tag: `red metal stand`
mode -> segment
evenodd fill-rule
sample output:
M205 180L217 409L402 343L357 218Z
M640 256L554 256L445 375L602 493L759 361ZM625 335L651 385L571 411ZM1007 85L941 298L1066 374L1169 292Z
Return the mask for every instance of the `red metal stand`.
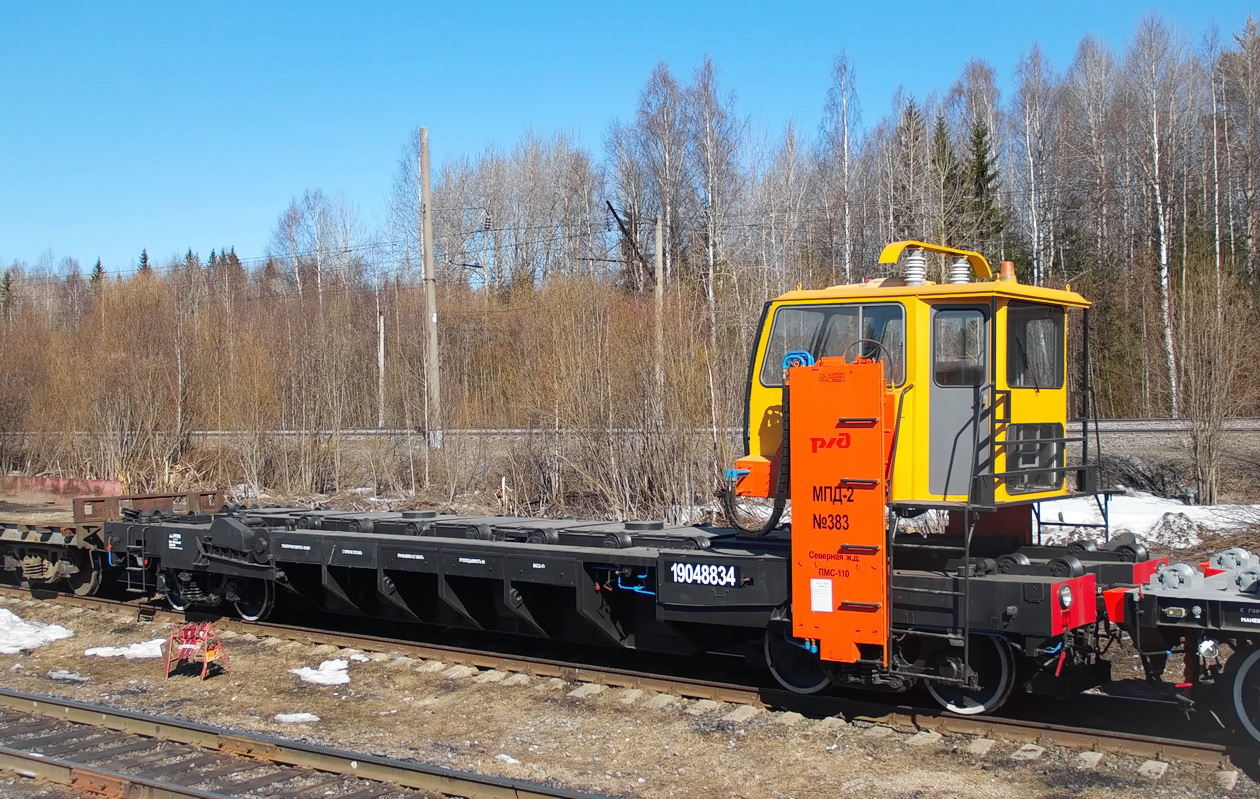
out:
M166 677L169 678L173 670L187 663L201 662L200 679L204 680L208 676L212 662L224 673L229 672L229 659L217 632L209 622L191 622L182 624L172 623L167 645Z

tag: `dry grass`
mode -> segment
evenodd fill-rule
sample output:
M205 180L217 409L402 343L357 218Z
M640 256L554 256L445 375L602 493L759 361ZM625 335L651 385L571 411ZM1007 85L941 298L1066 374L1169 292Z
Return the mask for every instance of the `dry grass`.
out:
M643 699L626 705L617 689L584 700L567 697L567 690L534 679L527 687L483 684L415 670L421 664L389 660L350 664L350 684L325 688L301 682L287 670L337 656L335 650L267 639L233 638L227 641L233 671L204 682L188 677L161 678L162 663L83 657L86 646L124 644L164 635L164 626L91 611L74 612L50 603L5 604L23 617L57 622L75 629L76 636L22 656L0 656L7 686L181 717L226 727L294 737L360 751L617 795L651 797L776 797L801 796L924 797L1024 797L1185 795L1211 778L1204 769L1176 763L1158 787L1134 777L1137 760L1108 756L1098 774L1080 774L1070 769L1071 752L1053 750L1035 764L1019 765L1005 759L1019 744L999 741L993 756L980 760L965 753L970 738L950 736L942 746L907 747L902 733L877 740L855 726L805 721L791 727L778 723L776 713L762 713L745 723L722 722L720 712L697 717L675 709L661 711L645 708ZM320 723L294 726L274 722L275 713L307 711L322 717ZM90 678L82 685L54 682L46 676L53 669L68 669ZM1235 795L1260 795L1248 781L1235 790ZM504 763L497 755L508 754L521 763Z

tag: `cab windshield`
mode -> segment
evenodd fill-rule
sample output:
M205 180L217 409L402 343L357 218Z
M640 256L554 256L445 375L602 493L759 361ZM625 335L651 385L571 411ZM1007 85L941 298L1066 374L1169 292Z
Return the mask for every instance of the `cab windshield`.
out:
M815 358L844 356L849 363L858 357L881 360L885 365L886 374L892 385L899 385L904 381L905 319L904 307L898 303L850 303L839 305L784 306L776 311L760 372L761 383L768 387L782 386L783 359L788 352L807 351Z

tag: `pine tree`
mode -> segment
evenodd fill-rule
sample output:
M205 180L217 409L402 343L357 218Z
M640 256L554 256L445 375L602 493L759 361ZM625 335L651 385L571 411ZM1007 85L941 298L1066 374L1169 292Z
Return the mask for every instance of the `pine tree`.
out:
M13 287L12 274L11 270L6 269L0 279L0 312L6 322L11 321L11 307L13 296Z
M138 269L138 274L149 275L152 273L152 266L147 251L147 247L141 251Z
M220 264L225 274L231 280L239 280L243 278L244 274L244 267L236 253L234 246L224 251L220 258Z
M94 289L98 288L104 276L104 269L100 258L98 257L90 274L89 281L90 286Z
M935 204L936 228L934 232L937 242L951 246L957 238L961 214L959 205L961 186L961 169L951 139L948 125L943 114L938 113L930 146L930 158Z
M998 202L999 180L996 155L992 150L989 130L983 121L977 120L972 127L969 156L963 170L964 204L967 211L967 244L982 252L994 250L994 243L1000 238L1005 226L1005 219Z
M247 277L243 266L233 247L220 249L214 257L214 272L216 283L221 290L230 294L238 290L240 286L247 282Z
M917 238L925 235L921 226L925 179L927 171L928 149L927 131L923 116L914 101L910 100L902 114L896 130L898 166L894 179L893 219L899 234L904 237Z

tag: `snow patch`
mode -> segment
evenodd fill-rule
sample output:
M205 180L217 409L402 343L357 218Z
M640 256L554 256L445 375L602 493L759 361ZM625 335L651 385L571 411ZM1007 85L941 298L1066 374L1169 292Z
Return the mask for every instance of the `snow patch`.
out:
M348 672L349 661L345 659L324 660L318 668L302 667L289 670L296 675L303 681L319 685L337 685L349 683L350 679Z
M22 651L34 649L52 642L72 637L74 633L70 630L59 625L33 621L26 621L7 609L0 609L0 654L17 654Z
M926 535L945 533L949 519L948 511L937 509L930 509L914 517L900 519L898 525L898 533Z
M279 713L274 716L275 720L282 723L314 723L320 721L320 717L314 714L307 712L296 712L292 713Z
M240 483L232 487L231 493L232 497L239 500L248 499L254 499L260 496L256 486L249 483Z
M1124 494L1113 496L1110 501L1109 514L1112 535L1130 531L1145 542L1175 549L1189 548L1199 544L1203 533L1224 533L1260 522L1260 505L1186 505L1179 501L1160 497L1144 492L1126 490ZM1089 496L1041 503L1041 519L1048 521L1061 521L1068 524L1100 524L1102 516L1095 500ZM1101 538L1101 529L1054 526L1043 528L1042 541L1048 544L1060 544L1083 538Z
M519 765L521 761L505 753L496 754L496 759L508 765Z
M50 679L57 682L80 684L89 682L89 677L63 669L50 671L45 675Z
M1197 545L1201 539L1201 527L1186 514L1182 512L1170 512L1164 514L1151 528L1149 532L1141 536L1142 540L1158 542L1173 549L1185 549Z
M353 662L368 662L372 659L365 654L356 652L349 655L349 660Z
M125 647L94 647L85 650L84 656L109 657L122 657L126 659L157 658L162 657L162 649L167 639L159 638L143 642L135 643Z

